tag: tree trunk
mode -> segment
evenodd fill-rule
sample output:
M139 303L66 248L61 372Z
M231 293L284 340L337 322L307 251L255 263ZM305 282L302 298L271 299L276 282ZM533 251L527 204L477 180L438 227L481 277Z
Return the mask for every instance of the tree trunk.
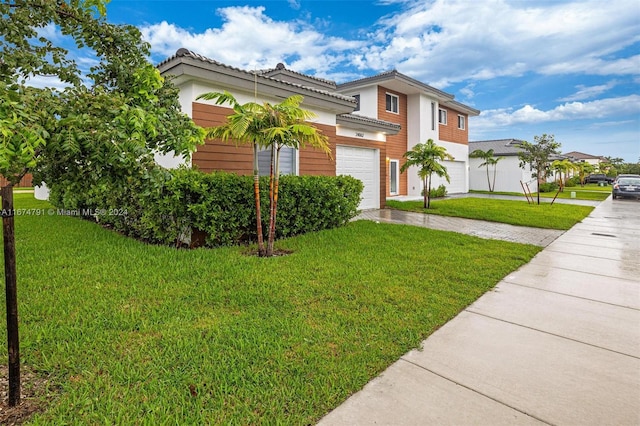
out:
M423 179L423 208L427 208L428 206L427 199L428 195L427 190L427 180L426 175Z
M537 171L536 176L538 189L537 194L537 203L539 206L540 202L540 173L541 172Z
M431 184L431 180L432 182L431 176L428 176L427 179L428 184L427 199L427 207L429 210L430 206L430 198Z
M256 223L257 229L258 251L259 255L263 256L265 251L263 237L261 215L260 190L259 184L260 180L258 165L258 146L255 142L253 145L254 150L254 154L253 158L254 162L253 172L254 176L254 191L256 210Z
M14 221L13 184L8 184L2 188L1 192L2 198L2 212L5 273L6 297L7 338L8 346L8 358L9 394L8 402L11 407L17 406L20 402L20 367L19 344L18 321L17 288L16 261L14 226Z
M267 256L273 256L274 247L276 223L277 209L279 186L279 159L280 151L281 147L279 146L275 149L274 156L274 162L273 193L271 203L270 213L269 234L267 248Z
M493 186L491 190L490 188L490 192L491 192L495 191L495 183L497 171L497 167L498 166L494 165L493 178Z
M490 180L489 171L489 166L487 163L486 168L486 173L487 177L488 185L489 192L492 192L492 188Z

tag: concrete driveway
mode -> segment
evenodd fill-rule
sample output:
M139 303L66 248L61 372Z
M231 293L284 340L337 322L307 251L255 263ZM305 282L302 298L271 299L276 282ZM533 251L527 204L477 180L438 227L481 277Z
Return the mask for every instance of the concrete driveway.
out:
M640 201L609 199L598 205L589 217L553 241L529 263L505 277L499 284L424 341L421 348L408 353L320 421L319 425L480 425L547 424L570 425L640 425Z

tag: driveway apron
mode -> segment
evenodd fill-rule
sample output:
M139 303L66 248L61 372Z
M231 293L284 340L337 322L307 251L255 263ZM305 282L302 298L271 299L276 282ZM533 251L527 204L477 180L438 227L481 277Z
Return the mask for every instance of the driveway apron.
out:
M639 425L640 418L640 201L609 199L603 202L583 221L555 239L529 263L505 277L501 282L424 341L421 347L406 354L379 376L320 421L320 425L458 425L477 424ZM400 220L391 213L385 221Z

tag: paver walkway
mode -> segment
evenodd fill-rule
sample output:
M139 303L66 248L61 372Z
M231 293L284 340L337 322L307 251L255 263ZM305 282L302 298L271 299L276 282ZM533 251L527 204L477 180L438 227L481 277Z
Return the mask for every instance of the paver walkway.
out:
M489 239L496 239L529 244L545 247L565 232L564 231L547 229L533 228L464 218L450 217L389 209L371 210L362 212L356 219L362 219L390 223L404 224L467 234Z
M529 263L505 277L501 282L424 341L420 350L411 351L320 421L319 425L510 425L533 424L574 425L640 425L640 201L609 199L597 206L590 216L552 242Z

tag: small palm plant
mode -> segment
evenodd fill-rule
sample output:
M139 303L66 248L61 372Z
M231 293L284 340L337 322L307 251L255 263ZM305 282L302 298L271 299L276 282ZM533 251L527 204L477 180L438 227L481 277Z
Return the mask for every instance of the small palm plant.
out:
M422 179L423 183L424 208L430 208L430 194L433 173L440 177L444 177L450 183L450 178L445 167L438 161L448 160L452 160L453 158L444 147L436 145L432 139L428 139L425 143L420 143L414 146L412 150L406 152L403 156L406 160L400 170L403 174L409 167L414 166L418 167L418 176Z
M198 99L214 100L217 105L230 104L235 112L228 116L225 124L206 129L206 137L210 139L218 139L226 142L230 140L236 143L251 143L253 147L253 169L258 251L259 256L272 256L274 248L279 181L279 157L281 148L288 147L296 149L308 145L321 150L330 156L331 152L327 136L306 121L316 115L312 112L299 107L304 98L300 95L294 95L277 104L249 102L241 104L227 91L202 94ZM261 217L258 155L259 149L268 149L271 153L271 163L269 185L270 210L267 247L264 246Z
M489 192L493 192L495 189L495 183L497 171L497 163L501 160L505 158L501 156L496 157L494 154L494 150L490 149L485 152L485 151L478 149L469 154L469 158L479 158L485 161L477 167L486 167L488 186ZM493 168L493 178L491 182L489 174L489 169L491 165Z

